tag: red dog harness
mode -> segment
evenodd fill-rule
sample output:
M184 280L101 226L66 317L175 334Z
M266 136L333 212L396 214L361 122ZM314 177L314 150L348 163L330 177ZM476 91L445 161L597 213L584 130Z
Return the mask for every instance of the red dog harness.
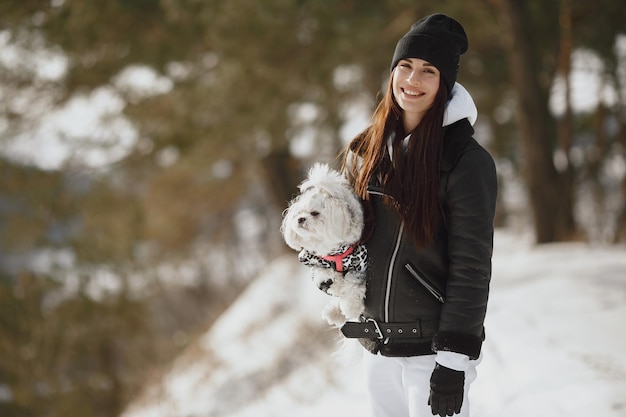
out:
M343 272L343 260L353 252L355 248L356 244L351 246L350 246L342 253L332 254L324 256L321 258L327 261L334 262L336 271L339 272Z
M315 255L303 249L299 254L299 261L308 266L333 269L344 274L351 270L358 272L364 272L366 268L366 264L367 250L363 244L354 243L356 244L343 246L339 249L324 256Z

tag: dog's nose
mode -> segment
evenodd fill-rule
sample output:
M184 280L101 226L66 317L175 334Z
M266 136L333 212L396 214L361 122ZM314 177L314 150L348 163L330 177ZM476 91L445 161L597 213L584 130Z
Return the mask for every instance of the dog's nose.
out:
M303 224L306 220L306 218L304 217L299 217L298 220L298 224Z

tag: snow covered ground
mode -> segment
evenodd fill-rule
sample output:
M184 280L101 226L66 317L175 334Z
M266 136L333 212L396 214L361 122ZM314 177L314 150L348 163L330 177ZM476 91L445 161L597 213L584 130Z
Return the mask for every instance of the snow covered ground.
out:
M626 413L626 247L568 243L534 246L525 238L505 230L496 233L491 296L486 324L488 337L483 348L484 359L478 369L479 375L470 392L472 415L486 417L581 417L585 416L624 417ZM241 296L206 334L186 351L159 380L154 382L126 412L123 417L299 417L356 415L368 417L369 411L359 363L343 364L331 355L339 348L340 336L320 319L319 312L329 297L316 289L309 279L308 271L298 263L295 254L275 260Z

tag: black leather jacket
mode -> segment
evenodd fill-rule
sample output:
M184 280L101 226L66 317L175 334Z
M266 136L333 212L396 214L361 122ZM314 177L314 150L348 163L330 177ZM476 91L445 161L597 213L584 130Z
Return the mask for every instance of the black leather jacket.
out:
M391 323L420 322L423 337L412 339L360 339L361 343L373 353L379 352L387 356L412 356L430 354L439 350L446 350L465 354L473 358L478 358L484 336L483 324L486 311L491 273L491 261L493 242L493 224L497 192L497 182L494 162L489 153L472 138L474 131L466 118L446 127L444 146L440 168L441 173L439 230L432 245L418 250L408 236L398 214L385 205L381 188L373 184L368 190L375 220L372 234L366 243L368 254L368 279L364 317Z

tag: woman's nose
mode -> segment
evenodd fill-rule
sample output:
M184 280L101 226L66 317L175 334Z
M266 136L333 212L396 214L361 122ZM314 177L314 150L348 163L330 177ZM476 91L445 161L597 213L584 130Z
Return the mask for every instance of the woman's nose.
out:
M418 71L411 71L409 75L408 76L407 80L410 84L415 85L422 81L421 80L421 79Z

